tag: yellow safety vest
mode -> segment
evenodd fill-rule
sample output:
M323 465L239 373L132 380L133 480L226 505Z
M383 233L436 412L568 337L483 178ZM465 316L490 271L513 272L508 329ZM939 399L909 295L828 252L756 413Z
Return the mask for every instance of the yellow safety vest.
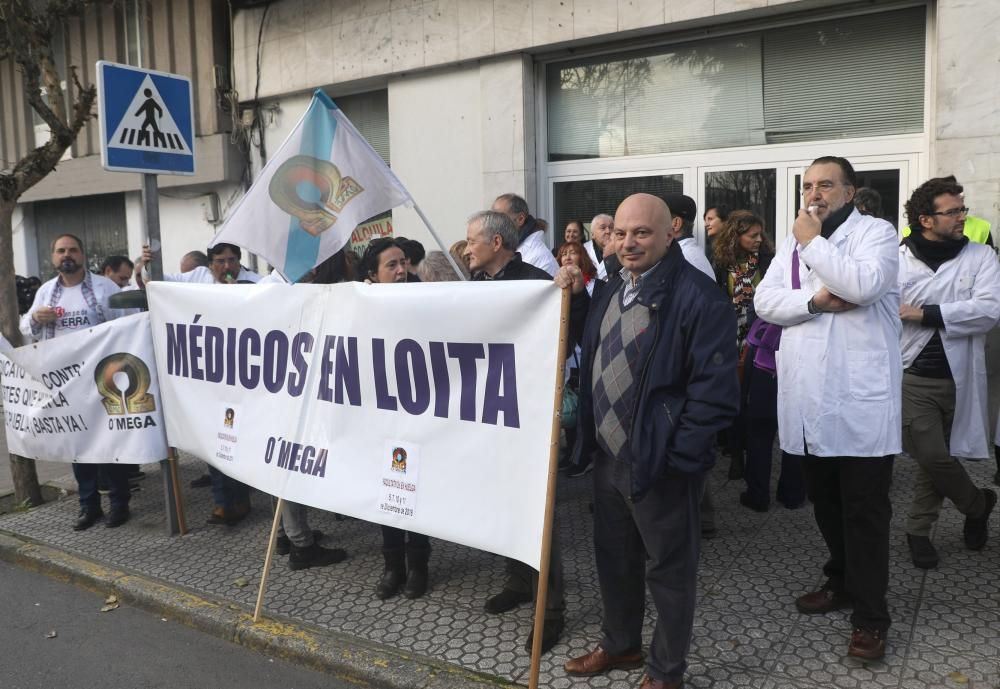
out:
M984 219L974 216L967 216L963 230L964 234L973 242L985 244L990 236L991 226L989 222ZM908 237L911 231L909 226L904 226L902 233L903 238Z

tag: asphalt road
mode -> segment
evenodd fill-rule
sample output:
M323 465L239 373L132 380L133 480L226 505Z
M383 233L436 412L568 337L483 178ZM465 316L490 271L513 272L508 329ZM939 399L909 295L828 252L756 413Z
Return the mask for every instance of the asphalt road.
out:
M113 611L101 613L106 597L0 561L0 686L4 689L161 689L354 689L358 686L269 657L122 604Z

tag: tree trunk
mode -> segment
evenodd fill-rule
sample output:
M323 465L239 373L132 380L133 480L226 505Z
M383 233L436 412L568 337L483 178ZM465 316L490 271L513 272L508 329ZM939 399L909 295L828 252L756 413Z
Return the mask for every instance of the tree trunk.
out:
M0 279L4 285L0 292L0 332L15 348L22 343L19 327L20 317L18 311L17 293L14 284L15 277L12 236L13 232L12 218L17 201L0 200Z
M40 505L44 502L42 496L34 460L16 455L10 455L10 467L14 488L15 502L19 505L24 505L28 507L34 507Z
M12 235L13 231L12 220L16 202L3 200L0 204L0 280L3 284L0 294L0 333L15 347L22 343L19 325L17 294L14 284L15 278ZM15 501L30 506L36 506L43 503L34 460L10 455L10 466L15 492Z

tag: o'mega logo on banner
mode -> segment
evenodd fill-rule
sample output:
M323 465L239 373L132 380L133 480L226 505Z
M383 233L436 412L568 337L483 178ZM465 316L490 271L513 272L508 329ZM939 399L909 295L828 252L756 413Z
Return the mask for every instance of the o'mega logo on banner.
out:
M156 426L154 419L148 414L156 410L155 398L149 393L151 378L148 366L139 358L129 353L116 353L103 358L96 367L94 375L97 390L102 397L102 403L109 418L108 426L110 430L129 430Z

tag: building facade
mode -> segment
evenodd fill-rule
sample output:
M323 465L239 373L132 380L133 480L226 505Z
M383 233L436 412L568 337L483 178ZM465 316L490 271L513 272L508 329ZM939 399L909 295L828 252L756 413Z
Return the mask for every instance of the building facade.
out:
M315 88L328 92L399 176L447 245L464 236L466 218L505 191L525 195L535 215L550 221L550 243L558 243L566 222L612 211L628 193L682 191L696 199L701 210L717 204L755 209L777 241L791 231L802 171L815 156L844 155L856 165L863 183L881 192L885 217L898 226L909 191L930 175L955 174L966 187L966 202L974 213L1000 226L1000 44L986 27L1000 25L1000 3L990 0L797 0L279 0L265 4L256 0L130 0L66 25L56 59L79 67L85 85L94 79L96 59L109 59L194 77L197 171L195 178L160 176L164 269L174 270L185 251L204 248L252 178L300 119ZM94 120L55 172L24 196L14 225L18 273L48 276L48 238L61 230L82 233L95 257L111 253L138 254L144 237L139 175L102 171ZM0 156L5 167L47 133L27 109L13 65L0 63ZM414 211L403 207L392 212L395 234L435 243Z
M75 97L68 67L75 67L84 88L95 82L97 60L105 60L191 76L193 81L196 171L194 177L158 175L164 265L167 272L176 271L182 255L192 249L205 249L227 207L242 195L244 176L249 177L249 159L233 141L232 112L240 110L232 105L231 14L224 0L127 0L113 5L94 7L81 18L68 21L54 37L54 55L69 99ZM15 266L18 274L52 277L48 244L58 233L70 232L84 239L93 269L108 255L123 254L135 258L141 251L146 231L141 196L142 179L140 174L107 172L101 168L99 123L95 118L86 126L55 171L23 195L14 219ZM26 105L19 73L10 60L0 63L0 168L8 169L25 153L48 139L48 128Z
M789 231L799 199L798 186L803 169L818 155L843 155L856 164L863 184L882 193L885 217L899 226L909 191L932 174L955 174L966 187L967 205L996 226L1000 216L1000 96L994 86L1000 78L1000 44L983 28L1000 23L1000 4L989 0L931 2L784 0L281 0L265 8L246 1L234 14L234 69L238 91L271 104L274 119L264 134L272 148L292 129L315 88L323 88L340 103L363 97L376 104L360 128L380 131L392 166L447 244L464 236L465 218L504 191L524 194L536 215L552 222L551 242L568 220L611 211L630 192L684 191L705 207L720 204L754 209L766 219L768 233L779 240ZM395 233L433 243L416 213L404 208L392 212Z

